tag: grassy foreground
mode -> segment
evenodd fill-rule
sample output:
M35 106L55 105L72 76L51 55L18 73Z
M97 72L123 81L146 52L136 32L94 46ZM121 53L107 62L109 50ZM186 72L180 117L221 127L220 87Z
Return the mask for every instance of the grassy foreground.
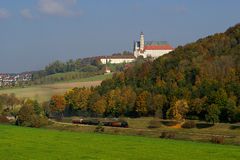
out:
M72 160L78 159L85 160L89 159L116 160L124 160L128 159L137 160L202 160L235 160L240 159L240 147L236 146L222 145L217 145L213 144L192 142L160 139L129 136L122 136L88 133L81 133L61 131L42 129L38 129L18 127L14 126L0 125L0 155L1 159L16 160L33 159L45 160L49 159L54 160L54 159L63 160L67 159Z
M105 79L109 78L113 75L111 74L107 75L100 75L87 78L83 78L78 80L66 82L60 82L52 84L48 84L32 86L24 88L13 88L0 90L0 94L4 94L4 93L8 94L12 93L16 94L17 97L22 98L29 98L40 101L41 102L49 100L52 95L58 94L62 94L66 92L66 91L75 87L88 87L100 85L101 81Z

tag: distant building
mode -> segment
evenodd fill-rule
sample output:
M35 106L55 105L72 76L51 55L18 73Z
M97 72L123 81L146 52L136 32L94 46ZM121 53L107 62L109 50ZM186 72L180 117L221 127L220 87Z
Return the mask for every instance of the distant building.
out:
M134 44L134 56L136 57L143 56L143 58L151 57L154 58L158 58L158 57L168 53L174 50L174 49L168 42L164 41L146 41L144 40L144 36L143 31L140 35L140 41L136 41Z
M145 41L143 32L141 32L140 37L140 41L138 41L134 42L134 46L133 55L128 55L110 56L104 56L99 58L102 64L105 64L109 63L113 64L124 63L129 63L134 61L137 57L141 56L144 58L151 57L155 59L174 50L174 49L168 42L164 41Z
M111 73L111 69L109 67L105 66L104 71L105 74L110 74Z
M108 56L100 57L100 60L102 64L106 64L110 63L113 64L128 63L132 62L137 58L133 56L135 55L119 55L117 56Z

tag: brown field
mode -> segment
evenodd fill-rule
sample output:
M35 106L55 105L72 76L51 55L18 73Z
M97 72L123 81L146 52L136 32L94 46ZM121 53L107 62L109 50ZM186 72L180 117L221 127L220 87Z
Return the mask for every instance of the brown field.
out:
M40 101L38 102L43 102L49 100L52 95L60 94L64 94L66 91L75 87L87 87L96 86L101 84L101 81L90 81L88 82L67 82L57 83L53 84L39 85L23 88L18 88L6 89L0 90L0 94L4 94L5 93L7 94L14 93L17 97L22 98L28 98L36 100Z

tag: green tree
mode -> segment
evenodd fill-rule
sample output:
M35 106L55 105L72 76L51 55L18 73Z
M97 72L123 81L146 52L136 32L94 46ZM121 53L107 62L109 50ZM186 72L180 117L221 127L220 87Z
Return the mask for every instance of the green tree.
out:
M167 101L167 99L165 95L164 95L156 94L158 95L154 95L152 99L153 112L156 114L154 115L160 118L163 118L163 111L162 113L163 108Z
M212 104L208 106L206 111L207 113L205 117L206 119L206 121L210 122L214 124L214 123L219 122L219 118L220 112L219 106L215 104Z

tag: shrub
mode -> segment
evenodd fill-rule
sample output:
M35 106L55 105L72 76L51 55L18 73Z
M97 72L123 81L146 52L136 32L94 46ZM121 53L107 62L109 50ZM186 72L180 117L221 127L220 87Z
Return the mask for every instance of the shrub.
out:
M179 124L179 122L175 120L164 120L160 122L166 126L174 126L178 124Z
M156 120L151 120L149 123L148 129L149 128L160 128L161 126L161 122L160 122Z
M18 116L16 121L16 125L28 127L34 127L38 128L40 127L48 124L48 121L46 117L39 115L36 114L34 110L33 106L29 105L23 105L20 110L19 109Z
M196 127L200 129L205 128L209 128L214 126L215 125L211 123L210 125L210 123L200 122L201 123L197 123L196 126Z
M10 121L5 117L7 116L4 116L0 115L0 123L10 123Z
M98 125L95 129L94 132L99 133L103 133L104 131L104 127L102 125Z
M240 124L234 124L230 126L230 129L240 129Z
M196 126L196 125L195 121L186 121L182 126L182 128L186 128L190 129L191 128L195 128Z
M174 132L162 132L160 138L164 138L173 139L176 137L176 133Z
M213 143L219 144L223 144L224 142L224 136L212 136L210 141Z

